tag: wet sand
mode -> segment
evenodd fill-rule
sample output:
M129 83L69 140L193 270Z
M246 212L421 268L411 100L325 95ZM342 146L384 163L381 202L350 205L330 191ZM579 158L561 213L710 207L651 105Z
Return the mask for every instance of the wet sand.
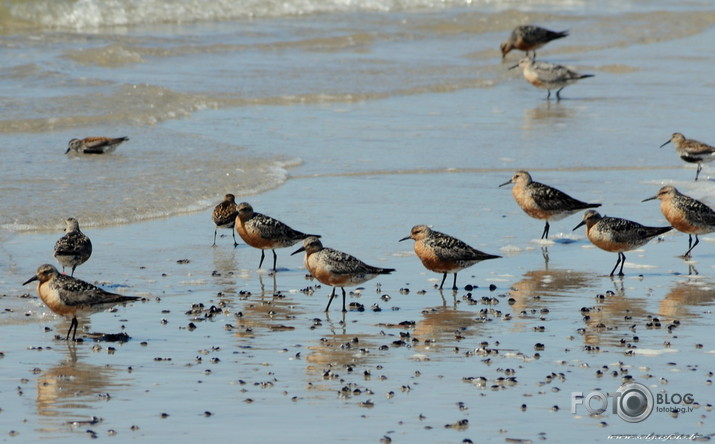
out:
M24 439L48 437L71 440L82 434L150 439L225 438L225 424L234 424L247 442L279 439L373 441L387 438L426 442L501 441L507 438L569 442L586 433L599 441L614 433L709 433L713 344L708 333L713 309L712 237L704 236L692 264L701 274L688 276L688 264L674 255L685 247L685 235L673 235L627 255L625 279L607 277L616 256L592 248L581 233L569 233L579 220L577 216L552 224L553 243L535 242L544 225L518 212L509 191L495 187L507 176L504 172L377 175L289 179L285 187L249 199L256 209L284 220L295 228L320 231L325 245L352 253L370 264L398 268L396 273L370 281L347 302L360 304L364 311L323 313L330 289L306 278L301 257L288 255L293 249L278 250L278 274L255 270L261 253L243 244L234 249L227 229L212 249L212 224L207 213L86 232L95 243L95 255L75 273L121 293L148 297L147 301L79 320L93 332L130 334L129 343L70 343L52 338L63 335L70 324L51 314L37 298L24 298L20 284L40 262L52 262L47 249L55 234L19 235L4 243L4 251L17 265L5 276L3 305L13 309L2 314L3 435ZM648 385L654 393L695 393L698 409L675 418L659 412L641 424L628 424L611 413L596 417L570 414L571 391L614 390L630 376ZM397 243L415 223L429 223L485 251L505 257L477 265L459 274L459 292L436 290L440 276L424 270L407 242ZM453 196L445 201L439 193L411 194L428 179ZM344 201L329 198L357 188L368 197ZM456 192L466 184L482 191L481 205L475 209L470 191ZM592 176L600 172L542 172L553 177Z
M707 142L715 86L708 75L713 58L708 46L715 34L712 27L698 35L670 41L592 51L587 61L568 53L545 53L550 61L573 64L597 76L565 89L562 102L550 102L517 74L497 87L397 96L382 100L281 105L240 108L202 111L184 120L159 125L227 143L240 139L242 146L303 161L289 169L285 184L270 191L237 197L297 229L322 234L324 245L350 253L370 264L398 269L394 274L371 280L347 302L361 304L365 311L323 313L330 289L307 278L301 257L279 249L277 275L256 270L261 253L242 244L234 249L227 230L213 249L210 210L135 224L82 229L93 241L94 254L74 275L123 294L147 297L146 301L80 319L80 330L131 335L128 343L86 342L69 345L62 339L70 323L52 314L23 283L41 263L53 263L52 247L62 232L22 233L2 231L0 289L4 311L0 313L0 435L3 439L76 441L80 436L164 440L236 438L246 442L385 441L435 442L606 441L611 434L699 434L712 438L713 308L715 301L715 236L706 234L688 262L677 256L687 249L686 234L672 233L627 254L624 279L608 277L617 256L594 248L586 238L578 215L551 224L551 241L538 241L544 222L529 218L516 206L508 189L498 187L518 169L528 169L534 178L583 200L604 203L600 213L658 226L665 223L656 202L640 203L666 183L713 205L715 167L706 164L699 182L693 183L694 166L683 164L670 148L657 149L675 130ZM657 394L694 394L693 410L680 413L655 412L643 423L629 424L609 411L599 416L571 412L571 392L614 391L631 377ZM442 276L424 270L408 242L398 242L415 224L428 224L483 251L504 256L460 272L456 294L434 288ZM215 203L233 189L216 190Z

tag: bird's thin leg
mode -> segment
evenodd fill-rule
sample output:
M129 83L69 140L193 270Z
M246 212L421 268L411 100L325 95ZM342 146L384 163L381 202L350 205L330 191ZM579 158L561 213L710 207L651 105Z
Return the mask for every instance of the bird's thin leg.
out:
M73 274L77 265L73 265L71 272L71 277L73 277Z
M546 101L550 100L551 91L549 89L548 91L546 100L548 100Z
M262 249L261 252L261 258L259 264L259 269L260 269L264 260L265 256L265 250Z
M213 245L211 246L215 247L216 246L216 242L217 230L218 226L217 228L216 226L214 234Z
M71 321L71 324L66 336L66 340L68 340L71 332L73 333L72 336L72 340L75 341L76 336L76 332L78 324L78 322L75 316L74 315ZM74 327L74 332L72 331Z
M697 168L696 172L695 181L697 181L700 173L702 169L702 166L699 162Z
M544 230L542 234L541 239L548 239L548 237L550 226L548 220L547 220L545 224Z
M343 304L342 311L343 313L347 312L346 307L346 292L344 288L345 287L341 287L342 293Z
M609 276L613 276L620 263L621 259L621 253L619 253L618 252L617 261Z
M447 273L444 273L443 276L443 278L440 285L439 289L441 290L443 287L444 282L447 276Z
M691 238L689 234L689 248L683 256L688 257L690 256L690 253L699 242L699 239L697 234L695 234L695 241L693 245L691 247L690 244L690 240Z
M273 271L275 272L277 271L276 267L277 255L274 249L272 249L273 255Z
M563 87L559 89L556 93L557 101L561 99L560 97L560 93L563 88Z
M620 253L621 259L621 263L620 270L618 275L620 276L624 276L623 270L626 258L624 253Z
M234 245L234 248L238 246L238 244L235 237L235 230L232 229L232 233ZM214 241L214 246L215 244L215 239Z
M459 290L458 289L457 285L456 287L457 273L454 273L454 277L452 290L455 291Z
M330 296L329 301L326 307L325 312L328 312L332 301L335 296L335 287L333 287L332 292Z

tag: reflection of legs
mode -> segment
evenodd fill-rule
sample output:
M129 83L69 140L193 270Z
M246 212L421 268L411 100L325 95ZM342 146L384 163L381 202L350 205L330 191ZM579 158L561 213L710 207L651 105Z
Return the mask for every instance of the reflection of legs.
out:
M548 247L544 246L541 247L542 255L543 257L545 262L545 266L548 267L549 259Z
M699 273L693 264L688 264L688 275L699 275Z

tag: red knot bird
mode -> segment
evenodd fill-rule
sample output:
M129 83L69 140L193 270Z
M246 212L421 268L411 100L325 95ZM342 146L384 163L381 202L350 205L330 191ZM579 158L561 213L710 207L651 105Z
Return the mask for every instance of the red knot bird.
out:
M535 58L536 54L535 50L540 48L550 41L568 36L569 31L552 31L542 27L531 25L520 25L513 30L507 41L503 42L500 47L503 59L511 51L515 49L525 51L528 57L530 50L534 56L531 57Z
M42 301L55 313L65 317L72 315L70 327L67 333L66 341L72 332L72 340L75 340L78 323L76 316L77 312L96 312L108 308L110 304L114 305L137 300L142 298L131 296L126 296L108 292L84 281L68 276L60 274L54 266L49 264L45 264L38 267L36 274L22 284L24 285L37 280L37 292Z
M439 289L442 289L448 273L454 273L453 290L457 291L456 281L458 272L484 260L500 258L500 256L484 253L472 247L460 240L446 234L436 231L425 225L417 225L412 228L409 236L403 237L400 241L415 239L414 250L427 270L444 274Z
M530 58L522 58L518 64L508 69L513 69L518 67L522 68L524 78L530 83L536 87L548 90L547 100L550 100L551 89L557 89L556 96L557 100L560 100L560 93L563 88L583 78L593 77L595 75L589 74L580 74L563 66L546 62L536 62Z
M260 213L255 212L250 204L243 202L238 205L238 215L236 221L236 229L243 240L250 246L256 248L261 249L261 259L258 267L261 268L265 255L265 249L271 249L273 253L273 271L276 272L276 264L277 256L274 248L283 248L292 246L298 242L311 236L320 238L320 235L307 234L297 231L280 221Z
M65 155L71 151L81 154L108 154L112 152L122 143L130 139L127 137L112 138L106 137L89 137L82 139L77 139L75 138L70 140Z
M78 221L71 217L65 220L66 226L65 230L66 234L57 241L54 247L54 256L63 268L63 274L66 267L71 267L71 275L72 277L76 267L86 262L92 254L92 244L89 238L81 232Z
M368 265L353 256L346 253L329 248L325 248L317 237L311 236L303 240L303 246L296 250L292 255L305 251L304 263L310 274L320 282L333 287L330 298L325 310L327 312L335 295L336 287L341 287L343 303L342 311L346 313L346 293L344 287L359 285L382 274L389 274L396 270L389 268L381 268Z
M602 216L596 210L589 210L584 213L583 220L573 230L585 225L587 236L594 245L603 250L618 253L618 259L609 276L613 276L620 263L619 276L623 276L623 269L626 258L624 252L641 247L655 237L670 231L673 227L648 227L626 219Z
M223 201L214 208L212 215L212 219L216 226L215 228L213 246L216 246L216 237L218 228L224 228L231 229L234 245L235 248L238 244L236 241L234 228L236 219L238 215L238 209L235 200L235 196L232 194L226 194Z
M516 202L526 214L534 218L546 221L541 239L548 239L550 226L549 221L558 221L581 210L600 207L601 203L586 203L573 198L559 190L544 184L532 181L530 174L526 171L521 170L516 172L510 180L500 185L500 187L510 184L514 184L512 191L513 196Z
M644 202L660 198L661 202L660 208L663 215L674 228L681 232L689 234L688 250L683 255L683 257L689 257L690 253L699 242L698 234L704 234L715 232L715 211L703 203L686 195L682 194L673 186L664 186L658 191L657 195L643 200ZM692 236L695 235L695 242L692 244Z
M677 132L672 134L671 139L660 146L661 148L671 142L675 145L676 151L683 161L691 163L697 163L697 168L695 178L696 182L702 169L702 163L708 163L715 160L715 147L709 145L692 139L688 139L682 134Z

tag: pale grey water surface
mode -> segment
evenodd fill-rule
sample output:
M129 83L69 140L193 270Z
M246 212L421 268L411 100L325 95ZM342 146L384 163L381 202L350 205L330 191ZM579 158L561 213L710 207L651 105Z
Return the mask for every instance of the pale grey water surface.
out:
M101 439L377 442L388 437L396 442L608 441L613 434L696 434L703 441L713 437L715 236L704 235L689 262L677 256L687 249L686 234L671 233L627 255L624 279L608 278L617 256L592 247L582 228L572 233L580 214L552 224L552 241L537 241L544 225L521 212L504 183L517 168L584 201L603 203L600 213L664 226L657 202L640 203L664 184L715 205L715 166L705 165L700 182L669 146L657 148L676 131L713 145L715 9L710 2L349 2L268 2L196 3L186 0L163 14L158 3L115 2L104 11L100 2L6 2L1 12L0 143L4 169L0 179L0 295L0 437L5 441ZM227 230L213 249L210 210L228 192L300 230L322 233L324 244L397 271L369 282L349 300L364 305L365 311L323 313L330 289L306 279L301 257L278 249L278 274L257 269L260 252L242 244L234 250ZM51 313L23 283L41 263L53 263L52 247L67 216L77 217L94 244L94 254L74 275L116 291L148 299L79 321L92 332L129 333L131 341L68 344L61 339L70 323ZM521 56L512 52L503 63L497 48L516 24L531 22L572 33L538 51L539 58L595 75L563 90L561 102L545 102L545 92L530 86L512 66ZM435 290L441 276L425 270L404 238L414 224L427 224L501 257L459 273L457 294ZM630 424L610 412L590 417L583 407L571 414L571 392L614 391L630 376L659 395L692 393L695 401L677 415L656 411L642 423ZM130 136L112 155L94 158L64 157L67 140L91 135Z

